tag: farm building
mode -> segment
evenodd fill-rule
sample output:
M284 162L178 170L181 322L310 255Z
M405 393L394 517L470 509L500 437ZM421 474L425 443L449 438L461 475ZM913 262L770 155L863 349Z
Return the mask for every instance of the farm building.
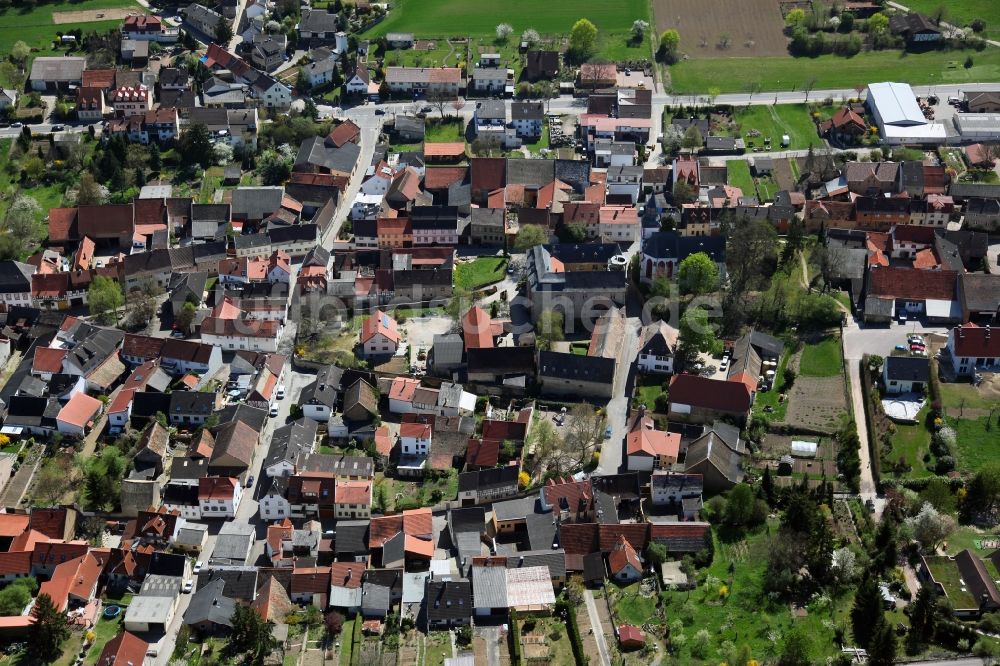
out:
M910 85L903 83L889 82L871 83L867 91L866 104L879 129L880 135L886 144L902 144L931 143L937 145L944 143L947 135L945 124L930 122L924 117Z

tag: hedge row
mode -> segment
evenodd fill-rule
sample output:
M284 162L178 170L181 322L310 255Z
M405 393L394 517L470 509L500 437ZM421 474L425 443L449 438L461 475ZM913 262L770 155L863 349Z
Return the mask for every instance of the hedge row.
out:
M523 660L521 645L521 640L520 629L518 621L517 611L512 609L510 612L511 628L510 634L512 643L511 650L511 660L512 666L522 666Z
M577 664L585 664L589 663L589 657L584 650L582 643L582 639L579 632L575 610L572 604L566 599L562 599L555 604L556 613L565 614L572 648Z

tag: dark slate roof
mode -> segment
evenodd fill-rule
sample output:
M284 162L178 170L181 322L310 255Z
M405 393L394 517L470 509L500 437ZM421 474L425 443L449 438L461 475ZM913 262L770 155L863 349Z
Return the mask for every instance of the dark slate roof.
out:
M264 463L265 468L283 461L294 463L300 454L310 452L315 443L319 423L308 418L303 417L294 422L274 430L267 458Z
M643 244L643 253L656 258L675 258L679 261L694 253L703 252L707 254L714 260L720 263L725 261L725 236L681 236L675 231L662 231L653 233Z
M570 380L602 383L613 384L616 365L615 359L569 353L546 351L540 351L538 355L539 376Z
M621 253L620 247L615 243L561 243L544 246L550 255L565 264L590 263L606 263L614 256Z
M255 597L257 586L258 568L250 566L214 566L202 570L198 575L198 590L217 580L223 581L224 585L222 593L227 597L248 602L252 601Z
M929 359L922 357L890 356L884 359L885 367L885 373L889 380L895 380L925 382L929 382L930 370Z
M262 432L267 416L268 411L243 404L229 405L218 412L220 425L233 421L242 421L258 432Z
M367 520L354 520L348 521L342 520L337 522L335 528L336 534L334 542L334 552L338 554L346 554L355 553L360 554L368 552L368 534L371 523Z
M473 611L472 590L470 581L466 579L444 580L427 580L425 598L428 621L459 621L469 618Z
M31 291L31 276L35 271L34 266L11 260L0 262L0 293L22 293Z
M538 514L533 513L526 516L526 520L529 543L529 547L534 551L549 549L557 542L555 517L552 513Z
M961 273L960 278L964 306L971 312L996 312L1000 303L1000 275L977 273Z
M184 614L184 624L193 625L208 622L218 625L232 627L231 619L235 611L236 603L233 599L225 595L226 582L221 578L216 578L202 585L191 597L189 605Z
M465 491L478 490L512 485L516 485L520 468L516 465L468 472L459 475L459 490Z

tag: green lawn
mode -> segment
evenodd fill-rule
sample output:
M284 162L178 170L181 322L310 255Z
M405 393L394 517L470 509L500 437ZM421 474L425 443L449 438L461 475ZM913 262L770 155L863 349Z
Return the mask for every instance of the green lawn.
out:
M913 10L931 16L939 7L944 6L946 10L943 20L954 25L967 26L975 19L980 18L984 20L987 27L981 36L992 39L1000 39L1000 4L993 0L962 0L958 2L942 2L938 0L908 0L902 4Z
M891 466L904 457L912 469L906 476L913 478L919 478L933 475L922 459L928 453L931 439L931 434L925 426L925 420L930 406L926 406L918 413L916 424L896 424L896 431L892 436L892 451L886 454L883 468L887 474Z
M56 52L52 48L52 41L57 39L56 31L65 32L78 28L82 29L85 33L93 31L102 32L118 28L122 25L120 20L106 20L83 23L54 24L52 18L55 12L131 7L141 10L140 6L130 0L82 0L78 2L69 2L45 4L33 3L31 9L12 7L0 14L0 53L8 54L16 41L24 41L38 51L33 55L50 55Z
M1000 427L997 423L997 417L995 414L992 425L987 431L986 423L988 416L960 419L949 416L945 419L947 423L957 431L957 442L955 454L956 466L959 471L974 472L982 467L985 463L996 461L1000 455ZM957 413L957 409L950 412Z
M784 383L785 371L791 352L786 349L779 362L775 376L772 389L768 391L757 391L755 399L755 409L757 413L763 414L775 422L784 422L788 407L788 400L779 403L780 388ZM775 410L768 414L762 410L769 405Z
M782 105L755 105L738 111L735 116L735 120L740 126L740 132L746 143L748 153L754 146L765 147L764 138L770 138L771 149L778 150L782 149L781 141L782 135L787 134L791 141L788 150L801 150L813 146L817 147L822 145L822 141L818 135L806 104L784 104ZM761 136L755 137L747 135L752 128L760 132Z
M426 123L425 136L425 141L429 143L448 142L459 142L465 140L463 123L459 120L447 119L443 121L439 119L437 120L431 120Z
M454 275L455 287L467 290L476 290L504 279L508 259L503 257L479 257L473 261L456 264Z
M750 171L748 161L741 159L736 159L727 161L727 167L728 183L733 186L740 188L745 196L755 196L756 191Z
M224 168L220 166L214 166L205 171L198 200L199 204L212 204L215 191L222 188L222 181L224 174Z
M628 33L635 19L644 19L651 23L649 5L646 0L622 0L612 3L601 0L579 0L573 3L565 2L540 3L535 0L509 0L503 3L471 2L464 0L397 0L385 20L366 33L364 37L376 37L391 32L412 32L418 37L433 37L445 35L468 36L493 36L497 25L507 21L515 30L510 40L515 40L522 31L532 27L543 35L566 35L578 19L587 18L595 23L600 32Z
M650 411L655 410L655 400L663 391L663 385L669 377L650 374L652 375L639 375L637 379L635 395L638 404L644 404Z
M977 388L970 384L946 383L939 383L942 403L950 416L960 416L960 408L981 409L990 409L997 406L996 402L988 400L982 396Z
M802 376L821 377L830 377L839 375L842 370L842 354L840 340L838 336L829 336L818 343L806 345L802 354L800 365L800 372Z
M770 522L770 535L763 530L749 535L740 543L723 543L716 533L715 558L706 572L728 587L729 597L724 601L719 599L718 588L708 589L702 584L694 591L668 591L661 595L664 603L663 616L647 617L642 620L655 624L669 623L679 618L684 624L683 632L689 646L698 630L706 629L713 635L703 659L694 659L686 645L672 663L694 663L715 664L725 660L726 656L722 648L727 642L738 645L747 644L754 658L761 663L775 663L783 645L782 638L794 627L800 627L810 639L811 648L810 663L824 663L827 657L839 654L833 634L837 625L849 626L847 616L853 600L850 593L835 596L825 602L812 600L807 605L808 616L793 618L787 603L771 601L763 591L763 582L772 538L776 538L776 522Z
M95 635L95 639L93 644L88 651L84 663L89 665L96 664L106 643L115 637L122 628L121 616L112 620L107 619L102 616L93 629Z
M783 56L748 58L712 58L686 60L671 67L671 90L676 93L704 93L712 86L723 92L744 92L750 84L759 84L765 91L801 89L811 80L815 79L814 89L847 89L885 79L888 72L896 79L913 84L937 84L1000 81L1000 49L992 48L981 52L935 51L917 54L894 51L865 52L850 58L828 55L811 58L795 58ZM972 56L974 63L968 70L963 65L967 54Z
M956 563L949 558L942 556L930 556L925 558L929 569L934 579L942 585L955 608L969 608L974 607L976 603L973 597L968 591L963 589L963 583Z
M655 595L651 597L645 597L640 594L640 585L636 583L616 591L616 600L614 605L617 621L638 626L650 621L656 609L657 601Z

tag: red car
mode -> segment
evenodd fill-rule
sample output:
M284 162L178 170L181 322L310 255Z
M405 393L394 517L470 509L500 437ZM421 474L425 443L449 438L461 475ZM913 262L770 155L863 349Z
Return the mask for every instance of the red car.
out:
M914 352L919 351L925 351L925 347L924 345L916 344L911 344L910 347L910 351Z

